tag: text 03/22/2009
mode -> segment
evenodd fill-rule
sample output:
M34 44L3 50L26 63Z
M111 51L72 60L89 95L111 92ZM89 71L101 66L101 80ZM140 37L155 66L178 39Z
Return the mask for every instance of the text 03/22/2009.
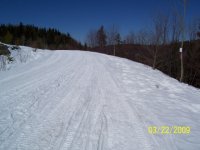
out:
M149 126L148 129L148 133L151 134L190 134L191 130L191 127L187 126Z

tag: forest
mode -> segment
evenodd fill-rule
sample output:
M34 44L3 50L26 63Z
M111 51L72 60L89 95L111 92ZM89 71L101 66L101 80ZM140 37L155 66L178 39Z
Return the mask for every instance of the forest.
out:
M90 30L87 35L86 40L88 46L90 51L93 51L121 57L125 58L145 64L150 66L154 69L157 69L170 76L180 81L196 87L200 88L200 19L194 20L187 26L183 26L182 18L178 15L167 16L167 15L160 14L155 16L152 20L152 25L151 29L142 29L136 33L132 32L128 33L126 36L122 37L120 33L119 29L115 24L106 29L103 25L96 29Z
M0 41L4 43L18 45L23 45L32 47L36 48L49 49L55 50L56 49L82 49L82 47L81 43L77 41L74 38L73 39L69 33L65 34L66 33L62 33L56 29L52 28L42 28L36 27L33 25L25 25L22 23L20 23L15 25L9 24L4 24L0 25Z
M69 33L65 34L55 29L47 28L49 29L36 27L32 25L24 25L21 23L17 25L5 24L0 25L0 41L4 43L12 44L17 45L23 45L32 47L37 48L54 50L59 49L65 50L70 49L70 50L77 49L90 51L103 53L116 56L125 58L151 66L153 69L157 69L170 76L178 80L180 80L181 72L181 54L179 51L182 43L181 40L181 29L178 23L178 18L173 18L173 24L169 24L169 18L166 16L157 16L153 21L153 27L151 31L145 30L141 30L136 33L131 32L124 37L122 37L117 26L113 25L110 28L106 29L103 25L99 27L99 29L89 31L86 37L86 42L83 44L72 38ZM180 81L190 85L200 88L200 25L199 21L195 21L192 25L188 31L187 37L184 41L183 52L183 64L184 70L183 79Z

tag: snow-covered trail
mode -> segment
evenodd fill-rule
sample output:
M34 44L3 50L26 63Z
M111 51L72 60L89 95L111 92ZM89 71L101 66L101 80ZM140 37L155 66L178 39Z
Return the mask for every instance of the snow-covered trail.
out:
M33 150L49 149L56 150L104 150L111 149L115 150L156 149L200 149L200 131L199 127L200 123L200 91L169 78L161 73L143 65L123 59L96 53L75 51L59 51L51 52L47 51L45 57L42 57L37 60L17 67L5 72L0 72L0 149L4 150L8 149ZM188 135L150 135L147 128L152 125L159 126L191 126L191 133Z

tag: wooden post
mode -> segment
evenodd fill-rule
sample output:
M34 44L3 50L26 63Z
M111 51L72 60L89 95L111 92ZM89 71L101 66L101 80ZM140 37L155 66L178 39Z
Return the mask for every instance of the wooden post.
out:
M185 37L185 18L186 4L186 0L183 0L184 9L182 21L182 36L181 49L180 48L181 52L181 55L180 53L181 57L180 60L181 58L181 69L180 82L183 82L184 75L184 71L183 56L183 49Z

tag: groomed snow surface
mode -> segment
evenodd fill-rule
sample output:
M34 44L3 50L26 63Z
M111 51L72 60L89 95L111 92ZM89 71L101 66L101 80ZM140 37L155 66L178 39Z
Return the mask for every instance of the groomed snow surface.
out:
M196 89L185 84L182 84L158 71L154 70L144 65L129 60L101 54L89 52L73 51L37 51L32 60L24 63L17 63L7 71L0 71L0 149L5 150L101 150L200 150L200 90ZM153 125L156 126L191 126L191 134L169 134L165 135L157 134L152 135L148 133L148 127ZM21 47L26 51L27 47Z

